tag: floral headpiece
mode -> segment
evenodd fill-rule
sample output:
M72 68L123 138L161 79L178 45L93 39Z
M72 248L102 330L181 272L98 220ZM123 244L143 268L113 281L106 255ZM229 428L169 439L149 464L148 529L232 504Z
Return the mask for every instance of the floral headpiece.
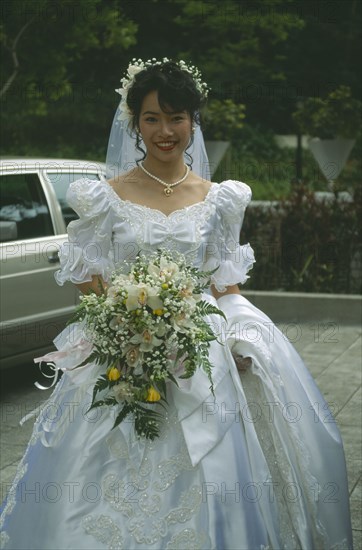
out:
M133 85L136 74L152 66L161 65L172 60L165 57L160 61L158 61L154 58L148 60L144 62L140 59L133 58L127 69L127 75L121 79L122 88L114 90L122 96L119 108L120 110L119 120L130 120L132 116L132 113L129 109L127 103L127 98L129 90ZM191 75L195 83L196 88L201 94L204 99L208 96L209 89L206 83L202 81L201 73L198 68L193 65L187 65L185 61L182 60L174 62L178 67Z

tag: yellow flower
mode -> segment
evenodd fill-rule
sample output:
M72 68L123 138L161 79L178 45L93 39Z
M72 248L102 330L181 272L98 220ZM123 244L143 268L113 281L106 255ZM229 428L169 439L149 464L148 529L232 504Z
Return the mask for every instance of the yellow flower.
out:
M162 316L164 314L164 310L160 308L156 309L154 309L153 312L153 314L160 316Z
M161 286L161 287L163 290L167 290L169 288L169 284L167 283L163 283Z
M148 389L146 400L150 402L156 402L160 400L161 398L161 396L159 392L152 386Z
M121 375L120 371L118 368L114 367L109 367L106 372L107 376L109 381L115 381L119 379Z

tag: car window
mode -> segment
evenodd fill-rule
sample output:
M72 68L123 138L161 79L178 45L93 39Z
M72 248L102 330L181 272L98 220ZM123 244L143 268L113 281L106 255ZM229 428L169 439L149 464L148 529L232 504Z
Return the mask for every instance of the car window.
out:
M64 220L67 226L71 220L78 219L78 216L72 208L67 204L66 197L66 193L70 183L84 176L83 172L78 174L73 171L65 173L53 172L47 171L47 176L54 188L57 197L60 204ZM99 180L98 174L86 174L86 178L93 180Z
M27 239L43 237L54 235L54 231L47 203L38 175L35 173L27 174L5 174L0 177L0 242L9 241L19 239Z

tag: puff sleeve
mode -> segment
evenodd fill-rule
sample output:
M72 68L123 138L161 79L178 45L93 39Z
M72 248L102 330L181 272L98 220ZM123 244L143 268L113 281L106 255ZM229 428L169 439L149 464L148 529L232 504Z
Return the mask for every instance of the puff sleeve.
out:
M219 292L224 292L227 286L245 283L249 277L247 274L252 267L255 260L253 250L249 244L240 245L240 233L246 208L250 202L252 194L249 186L244 183L231 180L221 182L217 200L218 221L219 225L217 229L217 244L215 256L213 259L214 266L219 265L219 269L211 276L211 281Z
M75 181L69 186L66 197L68 203L80 217L68 224L68 240L61 248L59 255L61 269L55 273L55 279L59 285L63 285L67 280L76 284L91 281L93 275L100 275L105 281L109 280L111 273L114 269L114 263L111 253L112 231L112 208L103 182L82 178Z

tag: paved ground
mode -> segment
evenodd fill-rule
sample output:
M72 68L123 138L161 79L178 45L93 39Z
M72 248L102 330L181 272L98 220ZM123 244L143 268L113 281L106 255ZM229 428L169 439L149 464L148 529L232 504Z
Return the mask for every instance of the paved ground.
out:
M322 392L329 403L340 427L344 443L347 462L354 543L354 550L362 550L362 484L361 480L362 460L361 438L362 433L361 382L361 330L355 326L345 326L335 323L325 324L316 322L307 324L284 324L279 326L283 332L293 343L304 359ZM3 374L1 416L1 459L0 470L2 494L6 493L8 485L14 475L17 463L23 454L32 429L31 421L27 422L22 428L18 426L18 420L49 394L46 392L42 393L31 385L37 371L27 364L26 368L12 369L11 376Z

